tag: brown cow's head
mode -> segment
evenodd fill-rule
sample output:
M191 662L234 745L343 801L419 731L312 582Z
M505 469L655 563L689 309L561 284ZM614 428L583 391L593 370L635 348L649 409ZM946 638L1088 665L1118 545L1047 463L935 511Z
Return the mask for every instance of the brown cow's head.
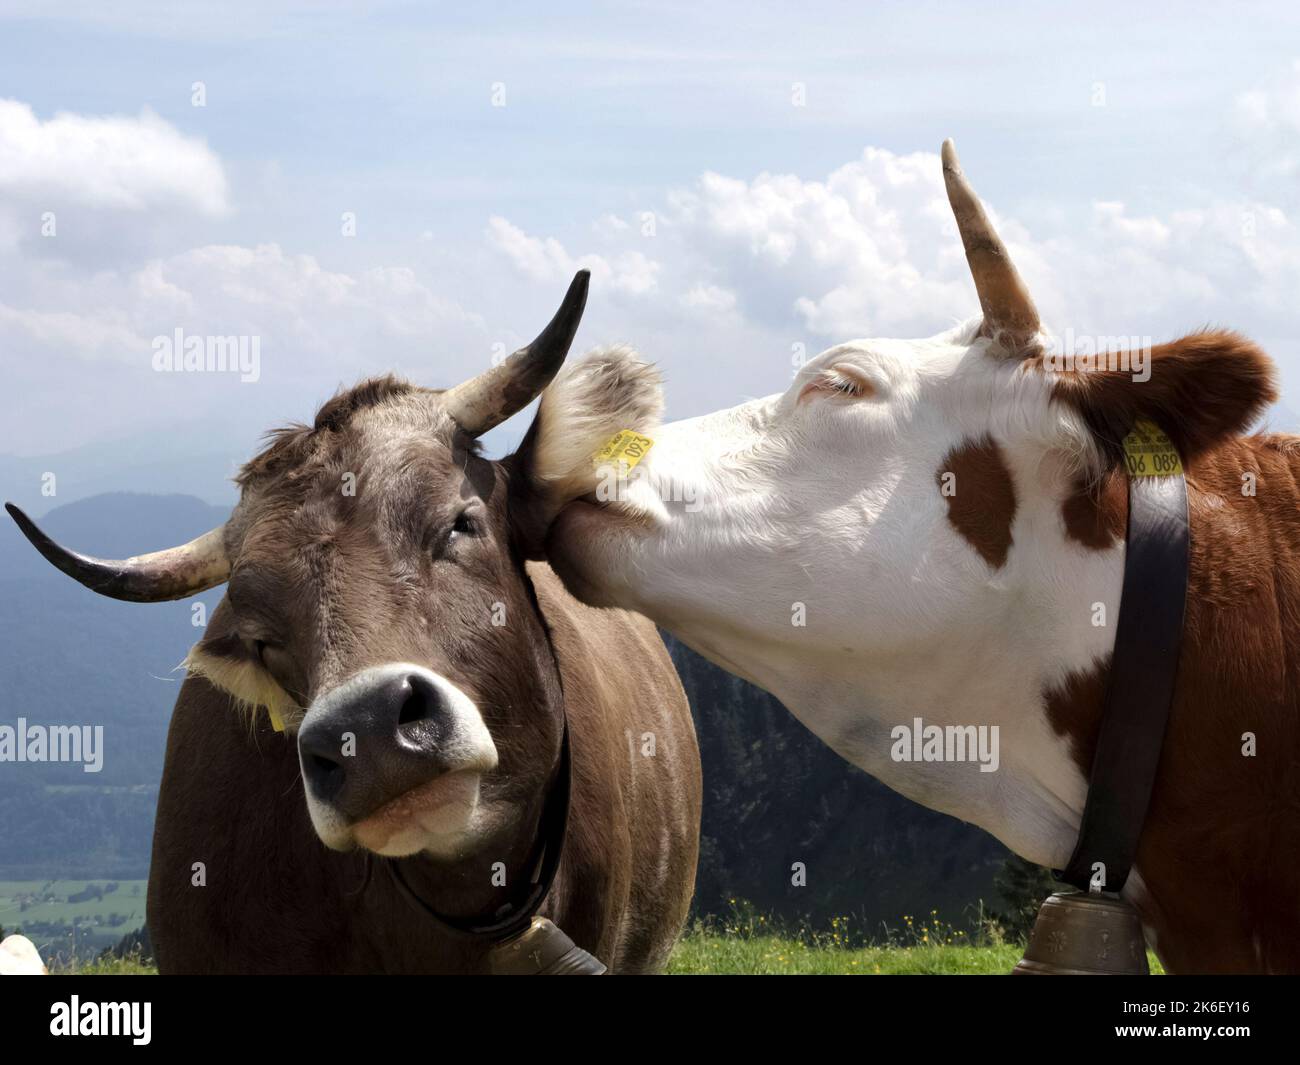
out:
M358 845L391 857L423 852L448 859L510 836L532 823L558 759L562 721L560 682L546 627L524 568L557 508L596 484L590 455L617 429L657 421L660 401L656 374L624 350L607 351L584 360L551 386L521 449L500 463L480 456L475 437L530 403L557 374L576 330L586 297L586 272L576 278L558 314L534 343L479 377L447 391L426 390L390 377L370 380L324 404L312 425L281 429L240 474L241 499L226 525L184 547L118 562L90 559L57 547L11 506L25 533L51 562L101 594L141 601L181 598L228 580L228 591L186 664L238 701L267 708L296 737L310 815L321 840L336 850Z

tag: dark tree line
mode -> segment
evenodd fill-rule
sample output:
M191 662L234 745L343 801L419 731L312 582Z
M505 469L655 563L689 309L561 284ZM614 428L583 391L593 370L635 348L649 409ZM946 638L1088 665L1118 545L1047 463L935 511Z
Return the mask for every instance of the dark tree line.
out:
M831 918L847 916L860 933L878 937L884 925L899 929L905 917L932 914L958 926L973 926L981 900L990 909L1003 905L993 881L1009 852L980 829L911 803L843 760L808 731L777 700L721 670L666 636L695 715L704 769L704 803L701 855L694 908L699 915L726 915L736 899L783 920L826 926ZM792 884L796 861L806 868L806 887Z

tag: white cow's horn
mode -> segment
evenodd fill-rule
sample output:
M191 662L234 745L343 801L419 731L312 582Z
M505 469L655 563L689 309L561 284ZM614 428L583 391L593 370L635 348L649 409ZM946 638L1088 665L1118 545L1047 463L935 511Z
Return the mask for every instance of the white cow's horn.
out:
M139 602L152 602L182 599L225 582L229 577L231 567L223 543L223 525L183 545L122 560L103 560L75 552L61 546L40 530L25 513L12 503L5 503L6 509L27 538L52 565L93 591L114 599Z
M483 373L446 391L443 398L445 408L460 427L475 437L491 429L524 407L538 396L559 370L568 352L585 307L590 273L582 269L575 276L556 315L534 341Z
M1037 335L1040 326L1038 313L1026 287L1001 240L991 224L978 197L963 173L952 139L948 139L942 144L941 155L946 188L979 298L984 320L981 332L1017 354L1023 353Z

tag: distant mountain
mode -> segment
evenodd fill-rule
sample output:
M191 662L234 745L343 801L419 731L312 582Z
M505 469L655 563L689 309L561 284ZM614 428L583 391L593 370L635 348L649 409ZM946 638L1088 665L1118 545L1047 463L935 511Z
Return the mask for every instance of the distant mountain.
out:
M182 675L174 671L200 633L191 623L191 600L161 604L123 604L91 594L47 564L29 545L6 515L0 515L0 723L14 724L20 716L35 724L104 725L104 764L101 773L86 774L80 765L0 763L0 880L52 875L138 878L147 875L153 817L167 725ZM123 557L189 540L223 521L229 512L191 497L112 494L54 508L40 523L52 536L74 548L107 557ZM220 588L199 597L211 610L221 598Z
M128 492L181 493L198 496L210 502L233 504L238 497L231 480L239 465L253 455L257 436L207 427L185 426L168 432L129 437L82 446L60 453L24 457L0 453L0 489L5 500L13 501L35 516L55 504L61 505L104 493ZM52 500L42 495L43 476L55 474L57 494ZM239 438L246 435L248 443L222 446L215 441Z
M669 638L668 642L694 709L704 762L705 802L696 909L700 914L727 914L734 900L746 899L765 912L823 923L831 917L853 915L862 929L935 910L957 922L978 898L993 899L992 877L1007 852L989 836L958 821L916 806L844 762L803 728L776 700L725 673ZM0 879L73 878L138 878L146 876L166 730L181 676L172 671L201 632L191 625L191 601L152 605L119 603L93 595L44 563L6 518L0 518L0 724L25 716L35 723L104 724L106 755L103 772L91 775L72 765L0 765ZM41 524L62 543L100 556L121 557L185 541L224 521L229 511L189 497L122 494L90 497L50 511ZM800 861L807 867L807 887L791 887L791 863ZM219 587L199 597L212 610L224 592Z
M210 503L233 507L238 495L232 480L237 470L261 448L266 430L297 420L311 421L317 407L333 390L325 387L296 405L264 415L256 408L231 413L231 419L221 423L183 421L50 454L23 456L0 453L0 499L15 502L36 517L52 507L107 493L132 492L191 495ZM535 403L484 436L481 441L488 455L504 455L517 446L533 417ZM56 477L57 496L51 499L41 494L44 476L51 473Z

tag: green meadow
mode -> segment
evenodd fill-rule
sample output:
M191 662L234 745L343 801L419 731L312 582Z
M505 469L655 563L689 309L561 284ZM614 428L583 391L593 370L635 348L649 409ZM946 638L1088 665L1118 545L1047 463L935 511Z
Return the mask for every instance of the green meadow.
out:
M731 917L693 922L672 953L666 972L680 975L1008 975L1024 953L1023 935L1009 934L1004 921L979 909L969 931L944 921L933 911L928 915L902 915L897 922L877 929L868 937L847 917L832 918L827 929L783 924L753 911L744 901L734 901ZM1155 957L1148 951L1148 963L1153 974L1164 973Z
M683 937L673 952L666 972L671 975L992 975L1008 973L1020 958L1022 948L1013 944L929 943L914 945L847 946L790 935L740 935L694 928Z
M923 943L914 945L840 946L789 935L742 935L695 929L685 934L675 949L667 966L668 975L1008 975L1022 955L1024 945L1012 943ZM1148 962L1154 975L1164 974L1157 959L1148 952Z
M747 938L693 930L685 935L673 952L666 971L668 975L1003 975L1009 973L1021 956L1021 947L1013 944L965 945L882 946L853 948L816 945L783 936L762 936ZM85 974L126 975L145 975L157 973L155 968L136 959L104 959L77 968ZM1161 973L1157 960L1149 956L1153 973Z
M1024 944L1007 939L994 921L985 921L977 933L971 934L942 922L932 914L927 920L904 916L895 928L882 929L883 942L864 942L853 933L848 919L833 919L828 930L782 927L760 915L740 911L729 920L695 921L686 931L671 955L666 971L668 975L1006 975L1021 957ZM157 972L153 965L136 957L83 959L74 968L78 973L113 975L145 975ZM1163 974L1158 961L1148 953L1152 974Z
M19 931L33 941L43 958L80 963L94 958L106 948L116 945L123 937L144 925L146 880L78 880L28 880L0 881L0 928L7 934Z

